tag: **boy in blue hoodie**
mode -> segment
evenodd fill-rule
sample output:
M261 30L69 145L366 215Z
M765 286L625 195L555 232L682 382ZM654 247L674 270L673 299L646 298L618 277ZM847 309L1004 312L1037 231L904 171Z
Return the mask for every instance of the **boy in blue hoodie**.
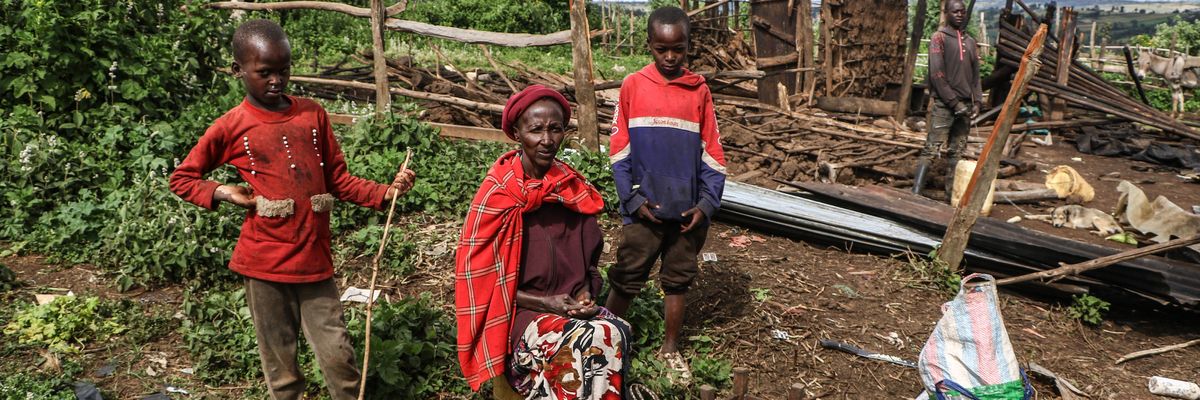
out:
M655 62L627 77L622 85L610 141L610 159L619 197L619 210L623 217L623 239L617 250L617 264L607 272L612 289L605 306L619 316L624 314L649 277L650 270L658 259L663 260L658 277L664 294L665 336L659 354L682 382L690 381L690 369L679 352L679 335L685 311L684 295L699 272L696 258L704 244L710 219L719 207L725 179L725 160L719 139L712 97L704 78L686 69L690 25L686 13L677 7L662 7L650 14L648 25L648 48Z

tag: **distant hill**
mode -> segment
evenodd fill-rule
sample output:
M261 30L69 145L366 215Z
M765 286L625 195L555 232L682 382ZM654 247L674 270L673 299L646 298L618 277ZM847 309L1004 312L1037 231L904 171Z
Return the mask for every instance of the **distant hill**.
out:
M1133 37L1140 34L1153 34L1157 25L1170 22L1177 19L1188 21L1200 20L1200 0L1174 1L1152 1L1076 0L1058 0L1059 7L1073 6L1078 14L1077 24L1082 32L1089 31L1093 21L1097 21L1097 42L1107 36L1110 44L1126 44ZM996 27L999 8L1004 6L1005 0L979 0L976 8L987 16L989 42L994 43L997 32ZM1033 8L1036 13L1041 14L1049 1L1037 0L1026 0L1026 4Z
M1126 6L1128 11L1135 11L1140 7L1154 7L1156 12L1164 12L1158 7L1168 7L1191 6L1189 8L1200 8L1200 0L1058 0L1057 3L1060 7L1064 6L1077 7L1088 7L1099 6L1102 8L1107 8L1104 6ZM999 8L1004 6L1007 0L977 0L976 8ZM1027 0L1024 2L1032 7L1036 4L1040 5L1049 3L1049 1L1041 0ZM1172 10L1164 10L1169 13Z

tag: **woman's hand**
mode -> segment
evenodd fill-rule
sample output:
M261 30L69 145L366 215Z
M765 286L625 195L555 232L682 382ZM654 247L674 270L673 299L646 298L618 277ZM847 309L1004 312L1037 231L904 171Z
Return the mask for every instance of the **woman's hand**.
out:
M224 201L246 209L254 209L257 203L252 191L249 187L236 185L220 185L214 193L214 198L219 201Z
M594 318L600 311L600 307L592 299L590 293L585 290L575 296L575 300L579 304L579 308L569 313L569 317L573 318L587 320Z
M543 297L542 300L544 307L543 311L566 317L574 317L577 312L585 308L585 305L569 295L562 294Z

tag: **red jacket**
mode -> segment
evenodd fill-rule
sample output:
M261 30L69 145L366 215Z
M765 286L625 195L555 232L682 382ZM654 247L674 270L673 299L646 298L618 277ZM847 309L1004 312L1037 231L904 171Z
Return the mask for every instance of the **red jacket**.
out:
M271 112L256 108L246 101L229 111L213 123L170 178L170 189L183 199L209 209L217 208L213 195L220 183L202 179L205 174L225 164L233 165L253 190L253 195L276 201L293 200L291 215L266 217L253 210L248 212L229 264L230 270L252 278L275 282L292 283L316 282L330 278L333 273L330 245L329 210L313 211L312 196L328 193L337 199L380 210L388 186L352 176L334 136L325 110L313 101L289 96L292 106L283 112Z

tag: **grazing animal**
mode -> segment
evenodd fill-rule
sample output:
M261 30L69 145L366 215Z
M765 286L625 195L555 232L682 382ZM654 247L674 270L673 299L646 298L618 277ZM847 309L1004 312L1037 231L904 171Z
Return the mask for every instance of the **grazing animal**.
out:
M1051 214L1051 223L1056 227L1066 227L1074 229L1085 229L1096 228L1092 232L1100 235L1121 233L1123 230L1112 216L1099 210L1078 205L1059 206L1053 210Z
M1200 86L1200 74L1197 73L1197 69L1200 65L1200 57L1192 57L1181 55L1170 57L1159 56L1149 49L1141 48L1138 53L1136 74L1140 78L1145 77L1148 72L1152 72L1161 77L1166 81L1172 92L1172 105L1171 114L1176 117L1182 114L1184 107L1184 99L1183 88L1193 89Z

